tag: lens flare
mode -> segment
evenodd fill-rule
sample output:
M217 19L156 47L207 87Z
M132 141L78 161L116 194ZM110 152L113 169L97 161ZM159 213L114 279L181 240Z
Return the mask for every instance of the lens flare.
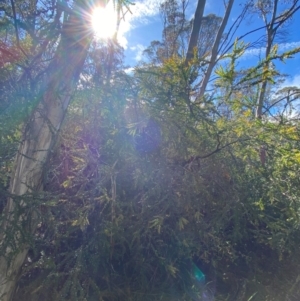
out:
M205 281L205 276L203 272L194 264L193 265L193 273L196 280L202 283L206 282Z
M92 19L92 24L96 37L100 39L106 39L111 37L115 34L116 30L117 22L117 14L113 6L112 1L110 1L105 8L101 7L97 7L93 10Z

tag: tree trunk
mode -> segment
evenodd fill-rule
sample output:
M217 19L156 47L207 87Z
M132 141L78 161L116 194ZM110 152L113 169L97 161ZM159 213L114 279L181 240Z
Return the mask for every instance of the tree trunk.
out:
M27 193L33 193L41 190L43 185L42 179L44 168L63 121L73 92L84 62L86 58L91 39L92 32L88 21L84 19L82 12L85 8L81 7L80 13L71 13L63 27L59 46L53 59L48 68L43 90L41 100L32 114L30 119L24 128L22 141L15 159L15 169L11 181L9 190L12 195L21 196ZM34 233L38 220L38 214L32 215L23 212L21 216L16 213L17 209L16 200L10 198L4 211L4 216L5 220L2 224L1 245L5 255L0 258L0 300L5 301L10 301L13 296L20 271L28 251L28 246L22 242L21 233L17 227L22 227L22 225L30 219L29 232ZM23 208L27 205L25 197L20 203ZM14 255L12 260L10 260L8 264L7 257Z
M210 61L201 84L200 91L198 96L199 98L203 97L210 77L214 67L215 66L218 53L218 50L222 36L228 21L230 15L234 0L229 0L225 13L224 17L221 24L214 42L213 48L212 48Z
M190 37L187 54L186 55L185 64L187 65L193 57L194 55L194 50L196 46L197 48L198 39L202 21L203 17L204 10L206 2L206 0L198 0L198 2L193 22L192 31Z
M268 81L265 78L262 82L258 100L257 104L256 113L256 118L258 119L262 119L263 111L263 106L264 104ZM266 53L265 55L266 59L269 55L271 50L272 43L267 42L269 43L268 44L266 48ZM265 66L266 71L269 67L269 62L266 62L265 65Z
M276 32L276 28L275 30L274 25L275 24L278 5L278 0L275 0L274 3L271 20L270 22L267 21L267 17L262 11L262 14L266 27L267 42L265 55L265 59L267 59L270 54ZM257 105L256 112L256 118L258 119L262 119L263 112L262 112L265 99L267 84L268 80L264 78L262 82ZM265 64L265 70L269 69L269 63L268 60Z
M276 32L276 29L274 29L274 25L276 20L277 8L278 4L278 0L275 0L274 3L271 20L268 24L267 17L263 12L262 15L266 26L267 42L265 55L265 59L267 59L270 54L272 46ZM266 78L263 78L257 104L256 111L256 118L261 121L263 114L263 108L265 100L267 85L268 82ZM261 161L262 166L265 166L266 160L266 149L265 145L261 145L259 151L260 163ZM264 66L265 70L269 69L270 65L269 61L267 61Z

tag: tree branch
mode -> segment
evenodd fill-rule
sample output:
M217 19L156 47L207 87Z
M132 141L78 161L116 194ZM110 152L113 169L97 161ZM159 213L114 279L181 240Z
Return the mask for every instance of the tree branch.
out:
M18 31L17 19L16 15L16 11L15 7L14 0L10 0L11 2L12 9L13 13L14 24L15 32L17 43L17 45L18 47L25 56L28 57L26 53L21 46L20 43Z

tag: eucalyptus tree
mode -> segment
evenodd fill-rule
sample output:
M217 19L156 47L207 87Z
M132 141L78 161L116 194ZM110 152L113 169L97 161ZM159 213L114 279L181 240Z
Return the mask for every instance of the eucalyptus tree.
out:
M189 34L191 25L189 20L187 20L186 13L188 2L184 0L180 1L172 0L168 0L161 3L160 8L160 12L163 24L162 37L162 41L152 41L150 46L144 51L144 53L152 63L162 63L165 59L170 58L173 56L182 56L185 54L187 41Z
M188 47L186 57L186 63L190 63L189 62L194 56L194 49L197 47L198 43L199 34L203 18L204 10L206 2L205 0L204 1L198 0L196 9L192 26L191 34L190 34Z
M61 127L89 49L93 36L90 17L92 7L96 5L105 5L106 1L75 1L69 6L67 1L1 1L2 21L14 30L14 37L4 41L6 48L1 47L1 53L8 51L13 55L11 48L21 57L20 74L16 84L27 81L30 89L34 92L34 108L24 123L18 151L17 151L14 164L14 170L11 176L9 191L10 196L2 214L1 236L0 283L0 295L3 301L12 299L17 279L28 250L28 242L24 236L24 230L33 233L38 223L38 209L30 211L27 207L29 198L24 195L32 195L43 189L43 176L46 164ZM116 6L120 11L122 3L127 1L116 1ZM26 48L26 38L30 46Z
M191 20L187 19L186 13L188 2L184 0L180 1L170 0L161 3L161 12L163 20L163 34L162 41L153 41L148 49L144 52L153 63L162 62L166 59L170 58L174 56L184 57L186 66L197 56L201 61L201 67L204 71L203 74L198 74L197 76L201 83L199 92L197 94L197 99L202 99L212 74L212 72L217 63L220 52L220 48L226 39L225 30L235 0L231 0L225 3L225 13L223 18L210 14L204 17L204 9L207 1L198 1L194 16Z
M262 120L264 113L263 109L265 108L265 112L271 112L267 108L267 100L268 90L270 90L270 84L275 83L274 78L278 73L272 60L277 56L278 48L276 42L284 40L282 36L287 32L288 24L296 13L300 8L300 2L297 0L287 1L283 2L278 0L266 1L259 1L250 1L250 7L254 13L258 14L263 21L264 24L263 29L265 30L264 39L265 44L264 47L264 62L259 69L261 76L259 80L259 89L257 98L255 115L258 120ZM259 153L262 165L264 165L266 160L266 146L262 145L260 148ZM293 52L300 52L297 49Z
M277 41L280 40L288 29L287 27L289 23L295 14L300 8L300 2L297 0L287 1L284 3L278 0L274 0L270 1L252 1L251 4L253 11L259 15L264 22L265 34L265 43L264 47L265 49L264 58L266 61L263 66L262 73L262 79L260 85L260 89L258 101L257 100L256 117L261 120L263 114L264 103L265 99L267 90L267 86L269 82L268 73L272 68L272 65L269 59L272 54L272 49Z
M228 21L234 1L233 0L229 0L226 7L224 16L222 20L222 22L219 28L212 47L210 54L209 63L202 80L200 89L198 97L201 98L203 97L213 70L216 64L218 53L219 55L219 47L221 43L224 31Z

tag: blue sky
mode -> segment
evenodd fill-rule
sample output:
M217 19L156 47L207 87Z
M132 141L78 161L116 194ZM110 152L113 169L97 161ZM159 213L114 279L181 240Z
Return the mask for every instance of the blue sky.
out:
M159 6L164 0L142 0L140 1L134 1L135 5L130 7L133 14L127 13L125 17L125 22L122 22L119 34L119 40L125 50L126 62L128 65L133 66L142 58L142 53L145 48L150 45L151 40L161 40L162 22L159 12ZM300 9L294 17L291 23L287 28L283 39L278 42L279 52L290 50L295 47L300 47L300 33L299 26L295 20L300 19ZM300 54L298 54L292 59L288 60L285 64L281 62L276 63L276 67L282 72L289 75L286 81L285 85L298 85L300 88ZM240 61L240 64L246 67L251 65L255 65L264 50L263 45L245 51L246 52ZM237 32L236 37L245 33L263 25L262 21L257 14L244 20ZM207 0L205 10L205 14L213 13L219 16L223 16L224 11L223 0ZM246 1L240 1L236 0L232 10L228 27L232 25L234 21L239 15L241 10L241 5ZM259 31L244 38L245 42L250 43L255 41L263 35L265 31ZM190 0L187 12L187 17L192 18L197 4L197 0Z

